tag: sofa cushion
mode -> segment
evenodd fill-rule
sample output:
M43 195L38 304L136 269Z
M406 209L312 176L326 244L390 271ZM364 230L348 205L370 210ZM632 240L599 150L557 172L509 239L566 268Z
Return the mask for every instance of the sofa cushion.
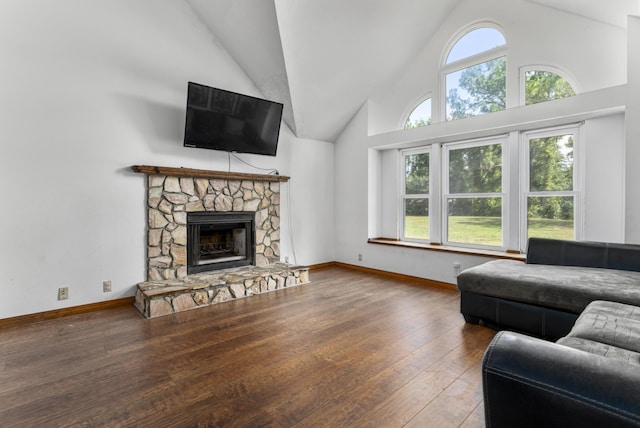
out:
M512 260L495 260L464 270L457 278L458 288L463 291L490 296L577 313L581 312L593 300L610 300L640 306L640 272L623 270L532 264L527 264Z
M531 238L528 242L526 263L535 264L574 266L605 268L607 267L607 247L601 243L593 243L581 241L571 241L537 238Z
M527 246L527 254L526 263L535 264L577 266L636 271L640 271L640 245L608 243L602 242L575 241L541 238L529 238Z
M622 244L609 244L607 259L607 266L608 268L624 270L631 270L640 271L640 246L636 245Z
M613 358L624 361L624 362L640 366L640 353L598 342L577 337L566 336L566 337L560 339L555 343L565 346L609 358Z
M580 338L613 346L635 352L640 352L640 307L607 301L596 301L589 304L577 320L567 337Z

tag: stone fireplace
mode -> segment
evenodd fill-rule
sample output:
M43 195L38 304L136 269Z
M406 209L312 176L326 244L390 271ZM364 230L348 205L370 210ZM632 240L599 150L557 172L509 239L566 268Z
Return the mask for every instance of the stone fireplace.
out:
M147 250L148 280L174 279L186 277L189 272L188 263L187 242L188 238L187 223L188 216L194 213L212 212L225 213L250 213L254 216L255 238L255 248L254 265L265 266L271 262L278 261L280 257L280 182L281 176L267 176L272 182L244 179L233 179L177 176L156 174L149 174L148 179L148 245Z
M288 177L276 175L265 175L138 165L132 167L133 171L147 174L147 281L138 285L135 305L146 318L168 314L308 282L308 267L280 263L280 183L288 181Z

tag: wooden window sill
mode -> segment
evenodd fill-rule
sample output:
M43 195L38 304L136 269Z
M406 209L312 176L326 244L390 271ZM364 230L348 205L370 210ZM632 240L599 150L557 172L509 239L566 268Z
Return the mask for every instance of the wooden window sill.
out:
M439 245L410 242L389 238L370 238L367 243L374 244L419 249L431 251L440 251L461 254L490 257L500 259L508 259L520 261L524 261L526 258L526 254L491 250L478 249Z

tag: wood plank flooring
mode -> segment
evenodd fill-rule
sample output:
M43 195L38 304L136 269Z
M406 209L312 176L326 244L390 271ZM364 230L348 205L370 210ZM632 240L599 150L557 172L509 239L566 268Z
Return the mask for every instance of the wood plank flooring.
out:
M485 327L466 325L459 313L459 298L456 291L332 265L312 271L310 284L150 320L142 318L133 307L120 307L0 330L0 427L93 427L97 426L174 427L484 427L480 365L482 354L495 332Z

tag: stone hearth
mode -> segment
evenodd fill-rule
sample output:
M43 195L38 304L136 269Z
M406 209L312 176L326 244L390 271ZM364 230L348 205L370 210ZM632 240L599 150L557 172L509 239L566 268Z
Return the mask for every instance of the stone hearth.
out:
M309 282L308 267L280 263L280 183L288 181L288 177L276 175L266 175L138 165L131 169L148 175L147 200L147 281L138 284L135 305L145 317L150 318L249 296ZM200 211L233 212L255 212L255 265L187 275L187 213Z
M135 299L135 306L147 319L211 305L253 295L308 283L309 279L308 267L302 266L295 266L282 263L275 263L264 267L247 266L189 275L183 278L172 280L150 281L139 283Z

